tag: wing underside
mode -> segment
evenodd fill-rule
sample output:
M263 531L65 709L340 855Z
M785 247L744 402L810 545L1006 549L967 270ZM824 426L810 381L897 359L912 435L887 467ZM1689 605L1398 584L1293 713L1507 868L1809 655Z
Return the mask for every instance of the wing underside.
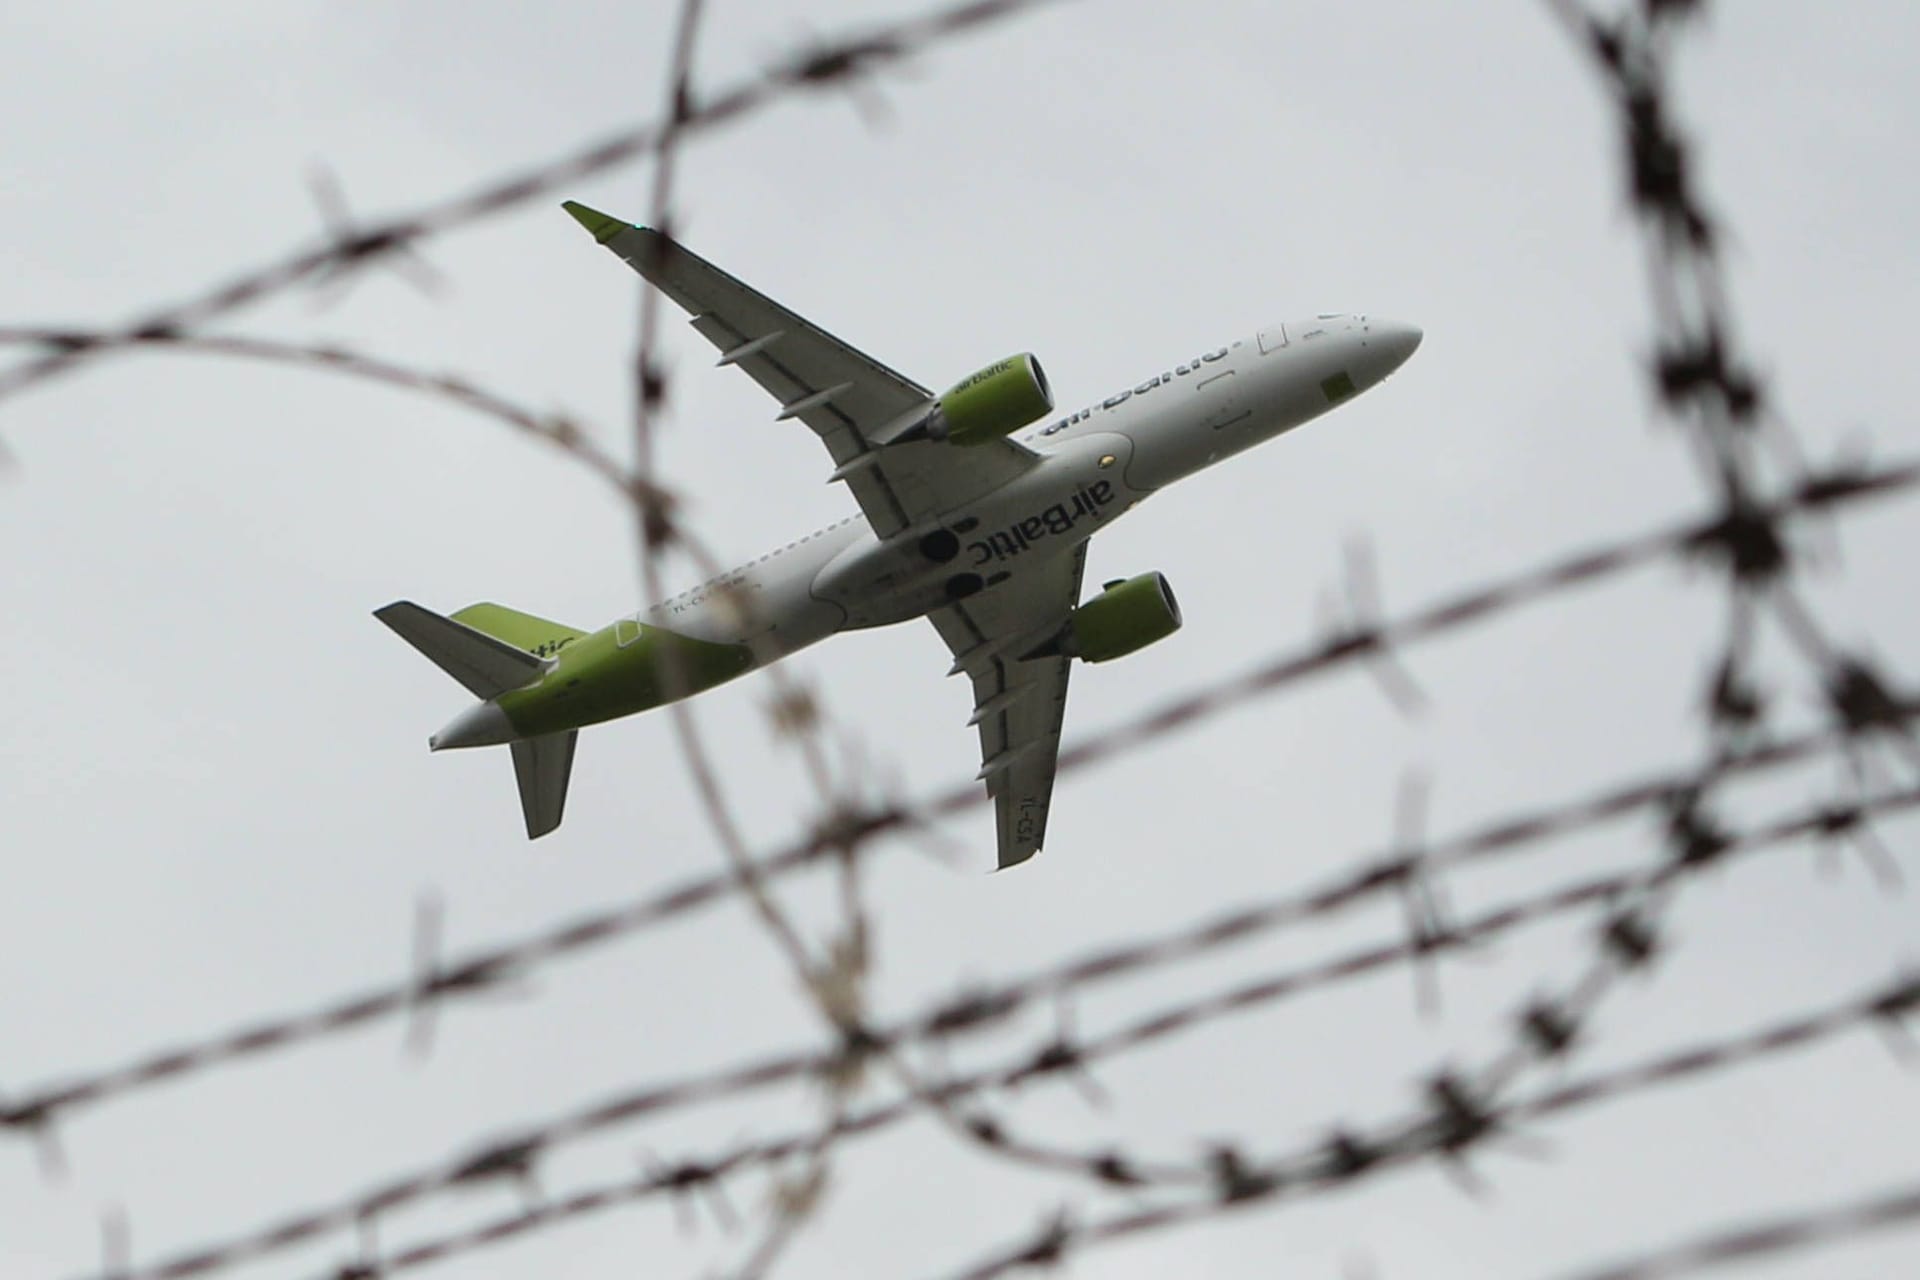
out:
M1030 859L1044 844L1061 737L1071 660L1058 655L1026 659L1020 655L1045 642L1064 625L1079 595L1087 553L1085 543L1071 553L1050 559L989 590L928 615L972 683L982 759L982 777L995 803L999 868L1005 868Z
M779 419L797 418L822 439L834 463L833 477L845 481L878 537L885 538L936 517L1016 478L1039 460L1032 451L1006 438L966 448L928 441L883 445L885 437L933 405L934 393L839 339L652 229L633 226L569 201L564 207L599 241L691 315L691 326L718 349L720 365L736 365L777 400Z

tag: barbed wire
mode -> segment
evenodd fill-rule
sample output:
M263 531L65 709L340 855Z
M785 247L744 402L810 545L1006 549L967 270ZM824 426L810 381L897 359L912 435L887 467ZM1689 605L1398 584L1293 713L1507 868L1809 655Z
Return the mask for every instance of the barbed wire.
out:
M1614 105L1626 194L1645 247L1655 333L1648 376L1699 465L1711 505L1704 516L1549 561L1395 617L1381 607L1371 559L1349 558L1345 613L1320 637L1062 751L1063 773L1139 750L1234 707L1355 666L1377 678L1396 707L1413 705L1406 649L1652 565L1703 564L1726 596L1726 627L1704 695L1707 733L1698 759L1430 841L1413 834L1329 881L932 1000L883 1024L870 1015L866 986L876 961L858 876L865 857L986 799L971 783L915 799L870 801L827 766L825 707L776 669L771 718L800 748L820 809L813 828L755 858L686 707L671 715L725 871L416 971L413 978L0 1099L0 1129L49 1141L53 1125L83 1109L170 1080L331 1037L399 1013L419 1015L724 900L746 899L817 1014L827 1042L639 1085L535 1124L479 1139L451 1160L138 1269L122 1256L102 1268L109 1280L166 1280L218 1271L347 1232L361 1232L360 1257L329 1272L330 1280L373 1280L651 1197L726 1205L724 1185L756 1170L774 1191L738 1272L762 1275L824 1202L829 1164L849 1141L921 1117L992 1157L1128 1201L1106 1217L1051 1216L1036 1233L959 1271L970 1280L1052 1265L1080 1252L1240 1211L1308 1199L1388 1170L1436 1162L1468 1180L1467 1160L1532 1122L1786 1053L1870 1024L1892 1027L1920 1007L1920 981L1907 975L1827 1008L1522 1095L1532 1072L1565 1064L1591 1039L1595 1012L1624 976L1650 974L1672 947L1663 918L1680 891L1738 857L1811 839L1824 848L1851 841L1888 877L1898 867L1873 836L1874 824L1920 804L1919 701L1881 660L1836 644L1803 589L1802 527L1920 483L1920 463L1811 465L1741 344L1720 261L1721 220L1708 209L1672 99L1672 58L1680 35L1713 7L1705 0L1630 0L1605 17L1581 0L1545 0ZM625 469L570 415L532 412L462 376L430 374L344 347L205 334L203 327L273 295L391 261L432 237L520 205L581 177L651 158L650 224L671 234L676 158L687 143L798 91L857 82L940 40L1039 8L1045 0L975 0L785 54L762 71L702 96L692 78L701 0L682 0L667 74L668 104L659 119L403 216L359 227L332 216L327 239L117 328L38 325L0 328L0 343L38 351L0 375L0 400L141 347L310 366L446 401L561 449L617 488L633 506L640 577L657 600L661 556L673 549L708 558L654 469L651 422L671 392L658 347L657 293L643 287L632 367L635 464ZM1406 966L1423 982L1440 956L1584 909L1600 918L1579 975L1516 1009L1501 1044L1470 1067L1442 1066L1420 1079L1418 1106L1372 1125L1325 1125L1326 1139L1262 1159L1253 1132L1213 1144L1200 1160L1145 1156L1120 1141L1087 1151L1036 1142L993 1108L1027 1084L1059 1080L1094 1089L1091 1066L1242 1013ZM810 1128L670 1164L384 1252L366 1241L381 1216L449 1189L534 1180L543 1159L565 1143L680 1111L801 1084L822 1089L821 1114ZM1024 1010L1391 896L1406 906L1406 933L1264 975L1239 977L1093 1035L1061 1026L996 1067L951 1075L946 1051L965 1037L1010 1031ZM1570 880L1457 921L1442 910L1437 876L1648 813L1661 819L1648 864ZM1920 1221L1920 1195L1907 1188L1577 1274L1579 1280L1650 1280ZM1840 758L1852 767L1853 792L1738 830L1723 819L1721 788L1738 778ZM1778 695L1758 673L1761 628L1777 630L1820 703L1820 724L1781 735ZM777 881L814 866L837 872L839 919L811 939L774 895ZM1915 779L1871 790L1876 751L1906 763ZM898 1097L856 1108L882 1066Z
M1757 385L1724 356L1724 301L1704 215L1679 171L1683 152L1662 112L1659 51L1668 12L1650 2L1638 28L1626 17L1608 25L1571 2L1559 10L1575 15L1621 89L1636 205L1656 234L1649 236L1659 279L1679 274L1691 288L1655 295L1670 344L1658 361L1659 387L1676 418L1691 413L1693 432L1710 458L1730 529L1746 527L1726 544L1723 568L1734 607L1709 706L1715 748L1756 728L1766 714L1744 666L1754 652L1755 600L1773 612L1790 641L1815 671L1853 733L1890 738L1911 751L1906 718L1895 714L1882 680L1857 659L1841 656L1785 579L1790 553L1769 527L1746 520L1764 489L1747 442L1737 435L1762 404ZM1430 1085L1434 1116L1406 1121L1383 1138L1363 1139L1340 1133L1328 1166L1344 1178L1403 1150L1406 1138L1430 1128L1442 1137L1438 1150L1456 1161L1493 1131L1496 1117L1486 1104L1534 1063L1560 1059L1576 1044L1599 1001L1622 974L1644 970L1661 952L1656 915L1668 902L1677 877L1615 914L1602 932L1597 963L1558 1001L1533 1003L1520 1021L1524 1035L1476 1071L1442 1073ZM1675 876L1717 861L1727 848L1724 834L1704 815L1706 796L1698 791L1684 797L1675 814ZM1273 1198L1302 1170L1253 1165L1229 1148L1222 1154L1220 1206ZM1055 1263L1090 1236L1073 1229L1063 1211L1028 1244L965 1274L972 1277ZM1160 1229L1211 1212L1160 1210L1128 1215L1091 1234L1101 1240ZM1698 12L1700 5L1674 5L1670 11Z
M1904 975L1860 996L1740 1034L1685 1046L1625 1067L1584 1077L1509 1106L1501 1119L1503 1125L1542 1119L1627 1098L1664 1086L1814 1046L1865 1026L1896 1027L1920 1005L1920 982ZM327 1274L326 1280L373 1280L451 1258L551 1225L662 1196L686 1197L752 1168L780 1164L818 1135L797 1134L739 1147L719 1155L676 1162L626 1180L580 1191L457 1231L408 1244L379 1257L366 1255ZM914 1113L911 1100L901 1100L863 1110L834 1129L835 1138L860 1138L896 1125ZM945 1083L941 1088L967 1096L1024 1083L1035 1075L1032 1059ZM1133 1194L1145 1181L1136 1165L1114 1153L1093 1156L1101 1182ZM129 1280L155 1280L192 1273L155 1271L137 1273ZM1345 1183L1334 1178L1299 1192L1333 1191ZM1641 1279L1642 1272L1608 1271L1609 1280ZM1219 1177L1217 1158L1202 1185ZM1134 1025L1148 1027L1158 1019L1148 1019ZM1655 1270L1644 1275L1678 1274Z
M1697 772L1681 771L1644 778L1554 807L1436 842L1416 858L1400 852L1364 864L1322 887L1247 907L1188 929L1075 958L1023 980L964 993L931 1009L917 1027L923 1036L945 1039L1001 1021L1029 1002L1161 964L1188 959L1284 926L1323 917L1394 890L1419 868L1429 875L1608 822L1699 789L1705 780ZM471 955L409 984L359 996L302 1018L271 1022L22 1097L0 1110L0 1122L24 1129L47 1123L54 1114L226 1061L353 1028L384 1015L412 1011L425 1001L454 999L524 977L536 962L602 943L722 896L732 884L729 878L706 878L626 912L596 916L527 942ZM1814 733L1728 759L1716 766L1716 776L1810 761L1833 744L1828 734ZM1858 820L1844 807L1833 807L1830 820L1836 830L1854 830ZM787 1069L765 1079L786 1080L805 1065L796 1057ZM749 1083L764 1082L758 1068L745 1076Z
M1549 1091L1528 1102L1502 1104L1499 1096L1533 1066L1562 1062L1581 1041L1598 1005L1620 976L1645 971L1665 949L1656 921L1682 881L1719 860L1734 843L1723 834L1690 822L1671 859L1631 905L1614 910L1598 933L1597 961L1558 1000L1532 1000L1515 1018L1515 1042L1473 1071L1441 1067L1424 1080L1422 1107L1411 1114L1365 1129L1337 1128L1326 1142L1262 1162L1231 1145L1214 1149L1215 1183L1208 1198L1133 1210L1081 1226L1062 1208L1031 1239L952 1275L954 1280L982 1280L1060 1263L1067 1255L1239 1211L1248 1205L1300 1199L1420 1161L1441 1160L1461 1179L1470 1180L1467 1155L1515 1133L1516 1124L1641 1089L1713 1072L1815 1042L1837 1030L1868 1019L1894 1024L1920 1007L1920 980L1910 975L1845 1006L1780 1023L1735 1041L1700 1047Z
M1810 1046L1869 1023L1893 1026L1920 1006L1920 981L1905 975L1865 995L1736 1036L1694 1045L1549 1090L1484 1117L1488 1127L1503 1129ZM382 1259L364 1257L334 1273L342 1279L388 1275L470 1251L548 1225L661 1194L688 1195L752 1166L778 1163L817 1138L807 1134L745 1146L716 1157L677 1163L635 1179L582 1192L459 1232L403 1247ZM1401 1149L1368 1148L1348 1134L1303 1158L1330 1162L1292 1182L1262 1180L1242 1162L1233 1185L1217 1188L1218 1200L1131 1214L1070 1238L1096 1241L1235 1210L1251 1199L1288 1190L1295 1196L1333 1190L1368 1172L1383 1171L1426 1155L1457 1157L1452 1128L1436 1119L1414 1144L1411 1135ZM1064 1072L1070 1065L1045 1048L1028 1060L941 1086L954 1094L1017 1086L1040 1076ZM899 1122L913 1111L910 1099L867 1110L835 1127L835 1138L865 1135ZM1107 1152L1090 1158L1094 1176L1115 1187L1135 1189L1147 1183L1146 1165ZM237 1255L216 1262L203 1253L133 1274L140 1280L190 1275L243 1259ZM1059 1253L1035 1246L1010 1259L965 1273L979 1277L1058 1260ZM1086 1058L1103 1056L1113 1043L1136 1043L1170 1020L1162 1013L1135 1023L1104 1046L1089 1045ZM1818 831L1817 818L1778 824L1767 840ZM1918 797L1911 793L1873 805L1877 808L1910 807ZM1195 1172L1194 1181L1205 1183L1220 1178L1218 1156L1210 1173ZM1068 1247L1050 1226L1048 1238Z
M981 1280L1059 1264L1071 1253L1235 1213L1257 1204L1306 1198L1348 1188L1363 1179L1426 1159L1459 1160L1468 1148L1513 1133L1520 1123L1560 1115L1808 1047L1863 1026L1899 1027L1920 1008L1920 979L1904 974L1876 989L1827 1008L1789 1018L1738 1036L1691 1045L1626 1067L1595 1074L1508 1105L1484 1104L1458 1093L1456 1081L1442 1073L1428 1084L1428 1107L1412 1119L1383 1126L1377 1139L1340 1129L1322 1143L1258 1165L1238 1155L1214 1159L1218 1178L1209 1197L1137 1209L1081 1225L1063 1211L1052 1218L1033 1240L949 1275L951 1280Z
M298 285L360 271L429 238L513 209L570 183L657 155L665 144L744 119L793 94L851 83L945 40L1006 20L1061 0L968 0L837 40L815 40L779 58L760 73L740 79L702 101L687 103L674 121L650 123L615 133L556 159L483 184L473 190L361 228L335 228L327 242L242 273L186 300L160 307L119 329L100 332L73 330L47 354L0 374L0 400L86 367L106 355L188 331Z
M688 702L675 698L668 711L679 752L738 893L746 901L785 960L807 999L831 1031L842 1034L863 1021L869 953L867 920L852 856L839 859L842 915L837 934L817 958L756 863ZM703 7L701 0L681 0L669 70L668 110L653 178L647 224L670 237L678 227L671 203L679 149L694 109L693 60ZM650 483L654 474L654 413L666 400L669 383L658 353L662 291L648 278L640 291L638 335L632 365L632 407L637 476ZM816 701L801 698L783 671L775 670L770 726L799 742L823 813L840 807L820 745L827 714ZM742 1280L760 1275L781 1253L818 1202L817 1194L779 1198L759 1241L743 1265ZM678 525L660 519L658 510L640 504L635 511L642 584L647 599L663 598L660 557L678 539ZM797 1183L818 1188L826 1179L832 1143L825 1137L803 1149L806 1165ZM841 1078L825 1094L829 1134L842 1115L852 1080ZM668 688L693 688L679 652L672 651L662 676ZM740 597L733 606L750 619L754 602Z
M294 1016L269 1019L58 1084L0 1097L0 1129L31 1130L65 1112L219 1065L360 1029L374 1021L496 990L544 963L620 941L731 897L738 879L730 872L696 877L638 903L590 914L514 942L471 951L397 983L351 996ZM1177 699L1062 752L1061 771L1089 768L1261 696L1279 692L1311 677L1365 662L1373 652L1404 647L1666 556L1696 554L1726 532L1711 518L1581 552L1428 606L1354 636L1333 636ZM1327 886L1233 913L1196 931L1179 955L1196 953L1260 930L1326 913L1365 898L1394 891L1417 871L1436 872L1482 856L1514 850L1609 821L1726 776L1808 760L1837 740L1826 730L1741 749L1699 768L1663 771L1602 789L1593 795L1510 816L1410 857L1403 851L1368 860ZM949 787L921 802L844 813L783 848L754 861L761 876L789 875L874 840L984 803L978 787ZM1830 511L1873 497L1899 494L1920 483L1920 463L1814 476L1770 514ZM1147 943L1076 961L1054 981L1065 987L1104 971L1123 972L1158 959L1169 946ZM1831 710L1842 736L1850 726L1842 707ZM963 1016L958 1006L931 1015L950 1022ZM1892 698L1896 708L1913 705L1904 695Z
M1736 1262L1768 1258L1900 1228L1910 1228L1920 1221L1920 1184L1911 1184L1831 1208L1778 1217L1755 1225L1735 1229L1628 1262L1566 1275L1566 1280L1662 1280L1722 1268Z
M1013 1089L1043 1079L1081 1079L1093 1065L1228 1017L1331 988L1434 955L1468 948L1524 926L1588 907L1637 902L1629 914L1616 909L1599 935L1604 963L1635 968L1650 960L1655 897L1677 891L1683 879L1746 856L1810 838L1827 841L1848 837L1867 823L1920 808L1920 786L1840 805L1822 803L1736 833L1715 833L1704 856L1698 816L1669 822L1669 856L1652 868L1600 875L1538 894L1448 925L1444 933L1361 947L1323 961L1223 988L1139 1017L1103 1034L1075 1038L1061 1030L1010 1065L957 1080L930 1075L898 1104L853 1120L838 1114L827 1130L868 1133L906 1118L916 1104L945 1105L993 1089ZM540 1160L570 1142L689 1106L730 1099L780 1084L833 1084L848 1077L851 1065L916 1044L945 1048L953 1039L997 1023L1057 988L1043 980L1017 983L966 1007L991 1009L991 1017L960 1016L957 1008L886 1027L858 1028L829 1049L803 1049L630 1090L482 1143L477 1149L327 1206L298 1213L240 1238L202 1247L135 1273L139 1280L174 1280L248 1262L450 1189L498 1179L530 1180ZM972 1140L1025 1166L1077 1176L1098 1187L1210 1186L1216 1178L1210 1167L1126 1155L1116 1150L1068 1151L1017 1137L1001 1122L975 1109L964 1117ZM1515 1021L1531 1054L1564 1058L1590 1011L1590 994L1560 1003L1534 1002ZM752 1146L705 1164L723 1172L792 1155L800 1138L787 1138L768 1146ZM559 1217L579 1216L632 1197L609 1192L592 1196ZM1831 1030L1824 1021L1808 1030L1767 1034L1796 1042ZM677 1165L680 1186L699 1180ZM1589 991L1591 978L1582 978L1575 991ZM1537 1104L1551 1111L1568 1103ZM1111 975L1094 969L1087 980Z

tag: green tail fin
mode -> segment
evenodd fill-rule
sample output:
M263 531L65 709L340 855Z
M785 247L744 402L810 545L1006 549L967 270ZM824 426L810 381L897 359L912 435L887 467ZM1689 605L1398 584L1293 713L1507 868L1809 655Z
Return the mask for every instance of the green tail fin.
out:
M481 602L466 607L451 615L452 619L494 638L542 657L551 656L566 644L587 634L575 628L489 602Z

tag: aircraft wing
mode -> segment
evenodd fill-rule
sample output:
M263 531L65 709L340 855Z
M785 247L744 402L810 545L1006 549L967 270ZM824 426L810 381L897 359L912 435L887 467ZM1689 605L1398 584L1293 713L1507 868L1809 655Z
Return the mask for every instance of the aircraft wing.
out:
M1003 869L1029 859L1043 845L1058 756L1071 660L1060 655L1023 660L1019 655L1044 642L1064 624L1079 598L1087 551L1085 542L1072 554L1052 557L996 586L935 611L928 615L972 683L983 763L981 773L996 806L999 867Z
M821 437L836 465L835 478L845 479L877 536L885 538L1001 486L1036 463L1039 455L1007 438L964 448L920 440L880 449L876 434L918 409L930 407L935 394L819 328L652 229L633 226L569 200L563 207L602 243L693 316L691 325L721 351L720 363L737 365L781 404L779 419L798 418Z

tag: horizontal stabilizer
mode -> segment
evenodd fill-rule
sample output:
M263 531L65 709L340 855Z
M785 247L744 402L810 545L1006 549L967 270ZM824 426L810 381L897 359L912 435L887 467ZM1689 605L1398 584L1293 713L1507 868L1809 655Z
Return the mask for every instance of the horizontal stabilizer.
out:
M397 601L373 612L376 617L483 701L532 682L548 667L549 661L468 625L437 614L409 601Z
M562 821L578 731L569 730L512 742L511 749L528 837L535 840L557 828Z

